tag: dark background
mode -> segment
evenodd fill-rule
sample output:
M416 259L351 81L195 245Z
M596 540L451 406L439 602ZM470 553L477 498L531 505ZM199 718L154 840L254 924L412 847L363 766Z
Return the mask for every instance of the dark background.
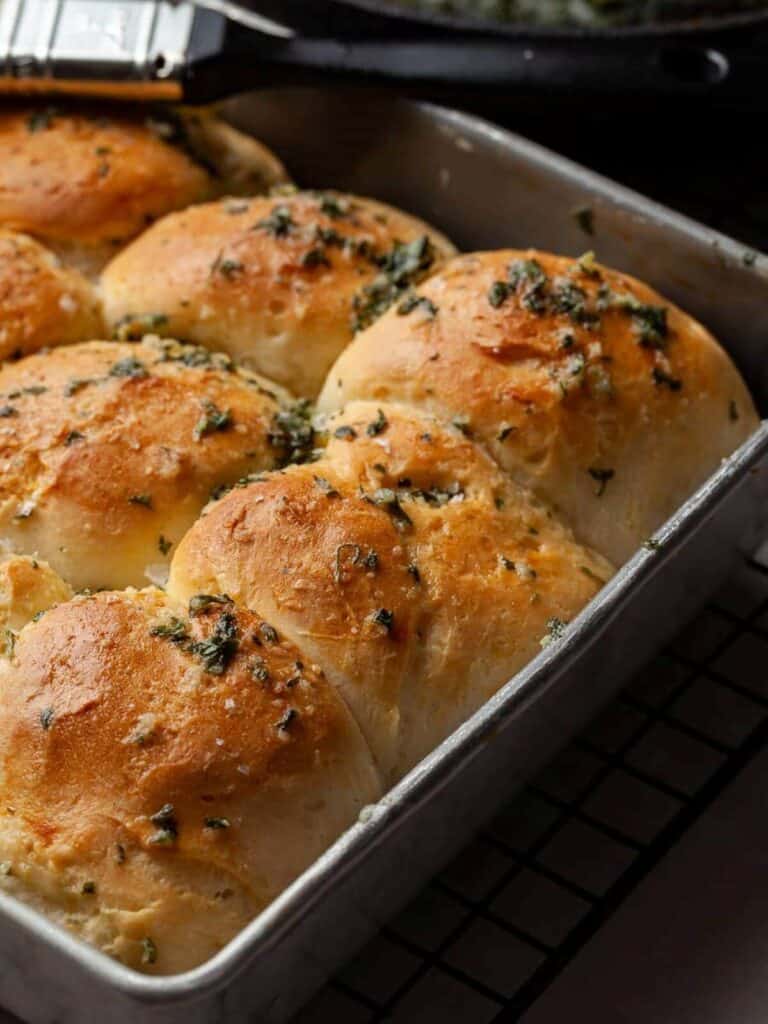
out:
M768 74L764 112L722 109L705 102L693 107L685 106L637 112L625 115L618 111L603 114L589 109L564 114L504 111L492 102L478 103L478 110L531 138L760 250L768 250Z

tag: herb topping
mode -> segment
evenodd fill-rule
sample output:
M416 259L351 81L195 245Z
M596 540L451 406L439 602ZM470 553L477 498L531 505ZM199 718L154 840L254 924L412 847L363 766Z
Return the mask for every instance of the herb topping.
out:
M565 634L568 623L556 617L548 619L547 626L547 633L540 641L540 647L545 648L552 644L561 640Z
M589 475L598 483L598 488L596 492L596 497L602 497L605 492L607 485L615 476L615 470L592 467L588 468Z
M213 401L206 399L202 402L203 413L194 428L193 435L196 442L213 433L225 431L231 427L233 420L231 410L220 410Z
M128 356L114 363L108 372L109 376L120 378L124 378L141 379L149 376L147 369L139 360L132 356Z

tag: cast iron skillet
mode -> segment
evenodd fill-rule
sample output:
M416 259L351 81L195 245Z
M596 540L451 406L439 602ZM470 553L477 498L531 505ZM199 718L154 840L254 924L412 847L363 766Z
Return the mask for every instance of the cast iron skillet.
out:
M330 0L327 7L350 8L375 18L446 30L476 33L489 31L507 37L576 39L652 37L743 29L768 24L768 3L735 4L742 9L731 13L723 13L716 8L726 6L723 0L719 3L691 2L684 5L690 13L686 16L633 24L591 27L565 26L546 26L514 22L506 22L421 11L381 0Z
M682 21L593 29L491 23L414 11L379 0L237 0L241 4L293 27L297 35L288 42L259 36L232 25L218 61L197 63L188 92L195 93L195 79L203 96L266 84L351 81L370 84L406 83L411 91L426 86L432 96L446 90L454 97L473 92L495 97L525 97L566 103L596 98L613 107L639 99L649 105L671 99L704 100L764 109L768 104L765 80L768 69L768 0L757 10L695 17Z
M203 32L191 58L183 90L191 101L264 85L348 82L395 86L464 105L471 94L548 104L599 101L603 110L638 102L648 105L674 100L702 100L763 110L768 106L768 0L757 10L689 18L683 22L595 29L551 28L492 23L414 11L380 0L235 0L240 4L296 30L293 39L281 40L229 26L224 41Z

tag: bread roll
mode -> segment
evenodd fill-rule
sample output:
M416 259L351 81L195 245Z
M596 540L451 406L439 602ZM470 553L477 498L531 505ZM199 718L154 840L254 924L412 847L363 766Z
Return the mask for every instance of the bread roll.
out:
M162 332L221 350L302 395L315 396L334 359L352 339L355 326L365 326L406 290L407 284L421 278L454 251L446 239L415 218L375 201L330 193L299 193L282 197L217 202L198 206L165 217L113 260L104 272L103 291L107 321L114 330L131 330L132 318L163 315Z
M77 271L63 267L55 255L27 235L0 230L0 360L28 354L44 347L65 344L100 336L103 330L99 301L90 283Z
M59 605L20 633L12 660L0 660L0 885L97 947L136 969L159 975L184 971L210 958L334 841L381 792L369 750L341 700L313 665L257 617L220 601L197 600L190 614L169 604L158 590L103 594Z
M55 605L69 600L73 595L71 587L54 572L48 564L26 556L10 556L0 560L0 635L3 649L9 654L15 642L15 635L23 626Z
M235 371L226 357L171 341L149 338L142 345L97 341L46 351L0 368L0 547L47 560L74 588L114 588L162 581L170 552L208 500L212 491L255 471L274 467L288 455L280 425L287 398L281 390L246 371Z
M261 192L285 178L281 163L260 144L209 116L159 112L148 117L111 108L58 110L47 106L8 107L0 113L0 225L28 233L45 242L68 262L93 275L118 248L163 214L227 192Z
M356 339L330 372L318 406L327 413L354 399L401 400L455 422L487 447L514 479L549 501L580 538L617 564L622 564L728 455L755 430L758 421L750 395L730 359L701 325L633 278L598 266L589 255L577 261L536 252L505 251L460 257L418 289L409 305L393 310Z
M354 403L328 425L330 440L322 458L234 491L209 507L180 545L173 560L168 590L179 601L201 591L224 592L269 620L321 666L349 704L389 784L396 780L473 712L537 652L551 630L573 618L613 573L608 562L575 543L569 531L498 469L489 457L457 430L398 406Z

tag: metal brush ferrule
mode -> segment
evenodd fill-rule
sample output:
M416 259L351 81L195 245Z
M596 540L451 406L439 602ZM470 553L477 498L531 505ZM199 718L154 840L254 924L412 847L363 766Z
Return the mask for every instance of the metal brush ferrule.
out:
M178 4L157 0L0 0L0 93L68 93L124 98L179 99L182 92L182 74L187 63L196 12L191 4Z

